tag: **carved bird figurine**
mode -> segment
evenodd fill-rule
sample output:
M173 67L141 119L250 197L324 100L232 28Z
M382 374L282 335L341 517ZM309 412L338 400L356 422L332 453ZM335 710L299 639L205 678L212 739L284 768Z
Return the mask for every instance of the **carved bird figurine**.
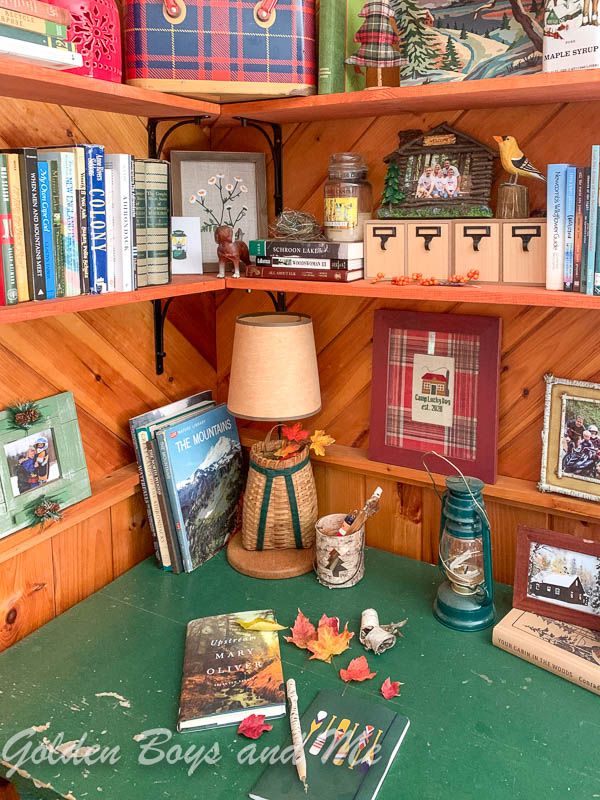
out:
M529 160L520 149L515 137L511 136L494 136L493 138L498 144L502 166L511 176L510 183L517 183L519 176L535 178L545 182L546 178Z

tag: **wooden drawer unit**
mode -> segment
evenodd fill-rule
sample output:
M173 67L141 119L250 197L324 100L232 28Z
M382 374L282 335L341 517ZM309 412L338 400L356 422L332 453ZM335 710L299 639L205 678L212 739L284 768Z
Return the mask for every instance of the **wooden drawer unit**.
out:
M387 278L406 274L405 252L406 240L406 226L404 222L373 221L365 223L365 277L374 278L378 273L382 273Z
M479 282L499 283L501 274L501 240L500 231L501 223L496 220L457 220L454 224L454 233L453 260L450 272L465 275L472 269L479 270Z
M406 267L409 275L415 272L421 273L426 277L434 277L440 279L447 279L450 273L450 256L451 222L434 220L436 221L406 222L406 235L407 239L406 254Z
M541 219L509 220L502 221L502 272L501 279L503 283L534 285L545 285L546 259L546 221Z

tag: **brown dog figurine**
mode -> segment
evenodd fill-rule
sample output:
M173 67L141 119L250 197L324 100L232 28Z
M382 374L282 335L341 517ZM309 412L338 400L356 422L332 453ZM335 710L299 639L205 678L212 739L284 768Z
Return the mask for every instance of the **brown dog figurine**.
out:
M232 264L234 269L233 278L240 278L240 264L247 266L250 262L249 252L247 244L241 238L242 233L240 228L237 232L235 242L233 238L234 231L232 227L227 225L223 225L215 228L214 235L217 245L218 267L219 265L218 277L225 278L225 270L228 263Z

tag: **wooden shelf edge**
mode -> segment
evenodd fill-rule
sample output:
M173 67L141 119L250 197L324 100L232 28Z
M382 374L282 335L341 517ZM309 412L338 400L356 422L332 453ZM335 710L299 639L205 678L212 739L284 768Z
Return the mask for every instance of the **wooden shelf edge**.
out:
M65 510L62 520L42 526L25 528L0 540L0 563L7 561L70 528L83 522L120 501L132 496L140 491L139 476L136 463L128 465L93 483L91 496Z
M600 522L600 503L582 500L564 495L539 492L535 482L500 475L495 484L485 484L484 497L502 503L549 513L555 512L562 516L568 516ZM313 457L314 464L324 464L378 478L393 480L412 485L431 488L431 483L428 474L424 471L377 462L368 459L366 449L358 448L335 444L327 448L325 457ZM253 431L242 430L242 443L248 447L265 437ZM433 477L437 488L441 489L445 487L445 476L434 473Z
M550 291L540 287L478 284L470 286L451 287L447 286L394 286L389 283L373 283L368 279L347 283L339 283L251 278L225 278L227 289L274 291L280 291L290 293L325 295L339 297L360 297L376 299L389 299L413 301L420 300L436 301L448 303L464 303L492 305L532 306L558 308L595 309L600 311L600 297L572 292Z
M220 106L216 103L197 100L191 98L138 88L124 84L101 80L37 66L32 62L5 55L0 57L0 96L131 115L147 117L205 116L214 122L220 114Z
M478 80L438 83L417 86L391 87L346 93L234 103L222 106L218 125L237 124L234 118L240 116L269 122L292 123L388 115L406 112L435 112L466 109L511 107L588 101L600 99L600 71L591 69L575 71L492 78Z
M155 286L146 287L130 292L113 292L97 295L87 295L34 302L21 303L0 308L0 324L7 324L70 313L74 313L159 299L216 291L225 290L225 280L208 274L200 276L176 275L171 283Z

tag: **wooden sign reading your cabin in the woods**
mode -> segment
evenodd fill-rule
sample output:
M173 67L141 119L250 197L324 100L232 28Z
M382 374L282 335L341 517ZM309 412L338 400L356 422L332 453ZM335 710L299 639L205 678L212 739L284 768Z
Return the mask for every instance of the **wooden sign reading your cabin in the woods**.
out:
M388 219L411 218L463 218L492 217L490 203L493 159L496 155L495 151L469 136L443 124L427 132L413 130L399 132L399 148L383 159L388 165L383 195L378 213L379 218Z

